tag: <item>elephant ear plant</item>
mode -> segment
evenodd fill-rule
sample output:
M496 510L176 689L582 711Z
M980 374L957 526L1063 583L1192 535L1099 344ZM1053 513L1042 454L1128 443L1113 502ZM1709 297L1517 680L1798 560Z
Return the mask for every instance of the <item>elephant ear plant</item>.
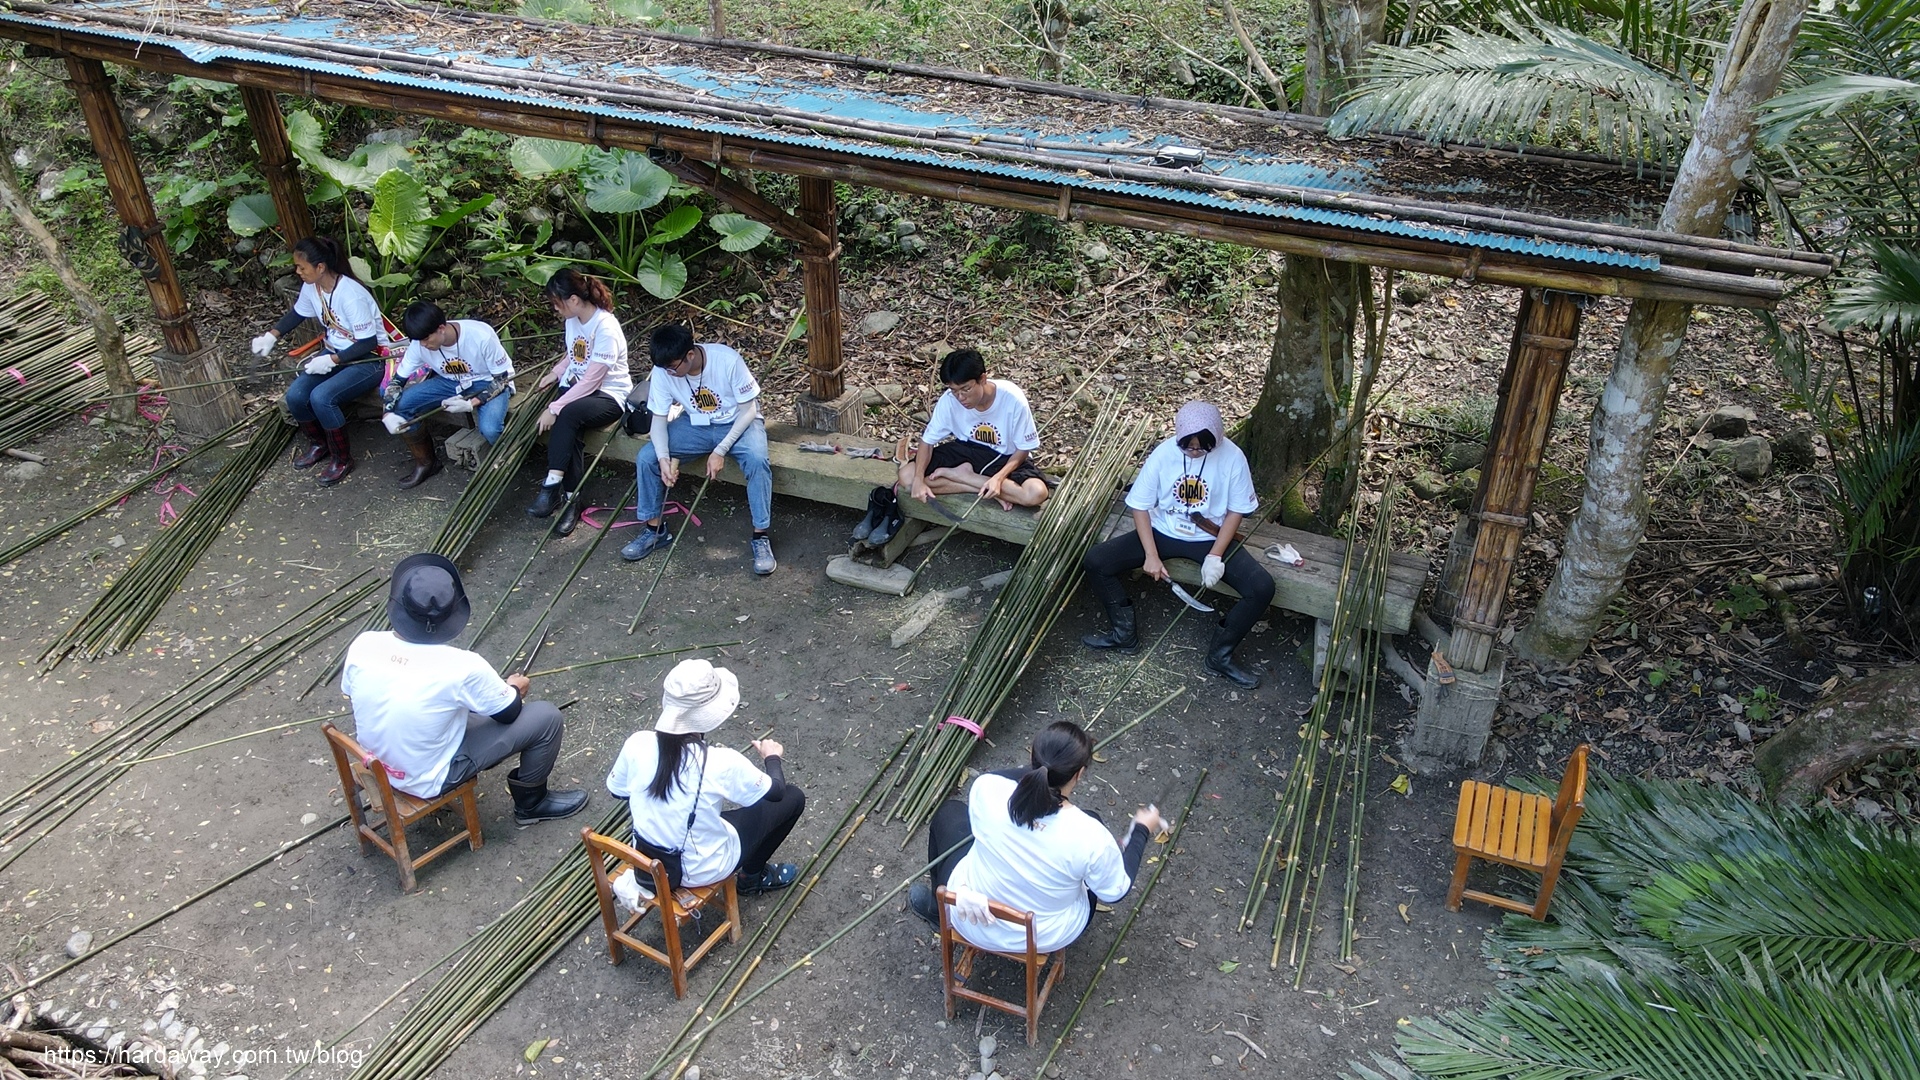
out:
M525 180L567 175L576 182L567 192L575 213L598 241L596 245L555 241L554 252L573 252L572 258L555 258L538 250L550 234L543 228L536 245L509 245L484 256L490 262L518 260L529 278L542 282L563 262L587 265L620 282L637 286L659 299L675 299L687 288L688 262L715 248L736 254L754 249L772 234L767 226L732 212L708 216L687 198L694 193L642 154L621 149L605 150L554 140L520 138L510 148L509 161L515 172ZM690 253L682 242L704 221L715 239Z

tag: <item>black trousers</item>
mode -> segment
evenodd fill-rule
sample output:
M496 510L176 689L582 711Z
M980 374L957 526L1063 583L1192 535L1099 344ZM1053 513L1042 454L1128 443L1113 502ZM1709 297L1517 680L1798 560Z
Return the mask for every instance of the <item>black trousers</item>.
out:
M1267 610L1274 596L1273 578L1243 546L1225 561L1225 579L1242 597L1228 612L1222 624L1231 644L1238 644ZM1090 587L1105 606L1124 606L1130 602L1119 575L1144 566L1145 551L1137 532L1130 530L1091 548L1082 561ZM1189 541L1172 538L1155 530L1153 535L1160 559L1183 558L1200 564L1211 550L1213 539Z
M581 436L583 432L607 426L622 417L623 407L607 394L596 392L563 407L548 434L547 461L548 470L563 471L562 490L569 492L577 491L585 470L584 449Z
M763 799L754 804L722 812L722 818L732 824L741 841L742 856L737 871L743 875L761 874L774 853L794 828L805 807L806 798L802 790L790 783L785 783L779 800Z

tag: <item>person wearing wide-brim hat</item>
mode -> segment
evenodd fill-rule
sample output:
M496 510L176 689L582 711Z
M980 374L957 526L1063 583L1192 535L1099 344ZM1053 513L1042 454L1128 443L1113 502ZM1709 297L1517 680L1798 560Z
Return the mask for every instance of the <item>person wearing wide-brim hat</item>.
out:
M425 552L404 558L392 573L387 611L393 630L362 632L348 648L340 684L353 703L357 742L386 765L393 787L428 800L517 754L520 762L506 777L518 825L570 816L586 806L588 795L584 790L550 791L547 782L563 741L561 711L550 702L525 700L531 683L523 673L502 678L479 654L449 644L466 627L471 611L457 567L442 556Z
M768 861L796 824L805 806L804 792L784 779L781 744L769 738L751 743L763 759L764 773L737 750L707 743L704 735L720 726L740 705L739 682L733 672L699 658L677 664L664 680L661 713L653 731L638 731L626 741L606 781L610 793L630 801L635 848L665 862L675 886L696 887L718 883L738 870L738 891L750 893L786 888L799 876L796 865ZM737 809L722 811L723 800L736 804Z
M1220 409L1206 401L1190 401L1181 406L1175 417L1175 434L1152 449L1125 498L1135 527L1091 548L1082 559L1089 587L1101 601L1111 623L1106 632L1083 636L1089 648L1135 650L1139 642L1135 611L1119 575L1140 568L1153 580L1171 581L1163 560L1180 557L1200 564L1202 587L1210 590L1225 580L1241 598L1215 625L1205 655L1203 669L1246 689L1258 687L1260 675L1235 661L1234 650L1268 608L1274 595L1273 577L1236 540L1244 517L1259 507L1245 454L1226 437Z

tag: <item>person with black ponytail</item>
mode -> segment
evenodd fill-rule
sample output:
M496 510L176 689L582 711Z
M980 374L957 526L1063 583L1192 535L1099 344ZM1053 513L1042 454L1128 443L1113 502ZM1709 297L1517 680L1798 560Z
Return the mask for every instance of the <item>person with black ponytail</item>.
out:
M327 464L316 477L320 486L334 486L354 469L342 405L377 389L385 371L378 348L384 323L375 298L355 277L345 251L336 239L315 235L295 242L292 256L295 273L303 284L293 305L271 329L251 340L251 352L263 358L271 354L275 343L309 317L318 320L324 331L323 350L306 360L284 395L288 411L309 440L309 447L294 458L293 467L302 470L326 460Z
M555 312L564 318L565 352L550 372L539 381L538 389L557 385L561 391L538 419L539 430L548 434L548 471L535 501L526 509L529 516L542 520L564 506L556 535L569 536L580 520L581 502L575 497L585 471L582 437L584 432L609 425L622 417L633 383L628 360L628 342L618 319L611 311L613 298L603 282L571 268L562 268L550 278L544 290Z
M1032 742L1029 767L985 773L974 781L967 800L950 799L937 809L929 827L929 859L939 858L928 883L915 883L909 895L910 910L938 926L935 890L945 885L1034 914L1037 949L1054 952L1076 941L1090 920L1096 899L1112 905L1129 892L1150 837L1166 826L1152 805L1135 812L1124 845L1117 843L1096 815L1070 802L1092 756L1092 742L1082 727L1060 720L1046 727ZM975 921L955 919L955 931L976 947L1005 952L1022 952L1026 946L1023 928L997 920Z

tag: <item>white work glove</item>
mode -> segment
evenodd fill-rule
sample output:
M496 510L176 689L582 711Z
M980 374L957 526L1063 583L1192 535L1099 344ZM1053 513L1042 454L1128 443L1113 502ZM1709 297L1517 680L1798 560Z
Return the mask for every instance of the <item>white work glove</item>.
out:
M1203 587L1210 589L1218 585L1224 577L1225 568L1223 560L1218 555L1209 554L1204 559L1201 570L1201 580Z
M382 415L382 423L390 434L397 435L411 423L406 418L397 413L387 412Z
M475 409L472 400L464 396L456 395L443 400L440 404L444 411L451 414L463 414L470 413Z
M303 369L307 375L322 376L328 374L337 366L337 362L332 355L322 355L306 362Z
M264 358L271 353L277 339L272 333L263 333L251 340L250 347L253 354Z

